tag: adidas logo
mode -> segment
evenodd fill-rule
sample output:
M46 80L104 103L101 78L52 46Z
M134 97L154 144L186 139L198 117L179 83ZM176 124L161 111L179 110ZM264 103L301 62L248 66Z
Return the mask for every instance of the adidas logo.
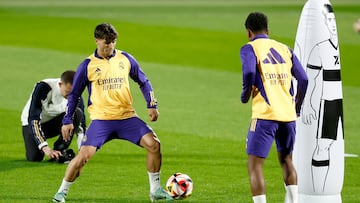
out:
M268 63L275 64L280 64L285 63L284 59L281 56L274 48L270 48L269 53L268 53L266 58L262 61L265 64L270 64Z

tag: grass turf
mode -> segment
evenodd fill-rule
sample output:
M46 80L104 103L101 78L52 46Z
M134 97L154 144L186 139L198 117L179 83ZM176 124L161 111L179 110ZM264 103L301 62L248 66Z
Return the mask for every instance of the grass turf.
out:
M32 1L6 0L0 2L0 60L2 75L0 101L0 127L2 141L0 145L0 202L49 202L60 183L66 167L46 162L30 163L24 161L24 148L21 134L20 113L36 81L47 77L57 77L64 69L73 69L95 49L92 34L95 24L106 21L116 25L120 35L117 48L130 52L136 57L152 82L159 100L160 120L150 124L161 138L163 155L162 184L173 173L179 171L190 175L194 182L194 194L182 202L252 202L246 168L245 141L250 114L250 105L240 105L241 77L239 55L239 48L247 41L242 22L250 11L258 10L266 12L269 17L272 37L293 46L298 20L304 1L254 1L250 2L205 0L201 1L101 1L70 1L36 0ZM148 186L144 151L124 141L115 141L105 145L86 166L82 175L72 187L68 197L69 202L148 202ZM359 4L356 0L332 1L338 23L344 92L345 136L345 153L359 154L357 134L359 121L357 103L360 99L359 90L360 83L357 77L360 71L354 66L357 62L356 54L360 47L360 36L352 31L352 24L358 17ZM282 202L284 194L280 169L273 148L265 166L268 202ZM359 202L359 158L345 158L345 179L342 194L343 202ZM138 88L134 84L132 89L138 114L147 122L145 104Z

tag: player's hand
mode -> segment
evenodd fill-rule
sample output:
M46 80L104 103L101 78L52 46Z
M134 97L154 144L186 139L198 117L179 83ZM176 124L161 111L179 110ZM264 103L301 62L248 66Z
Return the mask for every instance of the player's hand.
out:
M54 159L59 159L60 156L62 156L61 152L56 150L51 149L49 146L46 146L42 148L42 150L49 158Z
M68 125L63 125L61 129L62 134L64 142L65 141L70 141L71 139L72 134L73 136L74 126L73 124L66 124Z
M154 122L155 121L158 119L159 113L158 109L154 108L149 108L148 111L148 113L150 121Z

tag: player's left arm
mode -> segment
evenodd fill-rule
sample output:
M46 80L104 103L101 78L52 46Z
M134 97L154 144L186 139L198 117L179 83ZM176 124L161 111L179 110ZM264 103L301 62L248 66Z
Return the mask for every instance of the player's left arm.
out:
M295 97L296 111L297 115L299 116L300 114L301 106L304 100L305 95L307 90L308 84L308 78L306 73L299 60L295 54L293 53L291 49L290 50L290 51L292 55L291 59L293 65L291 71L292 75L294 76L297 81L297 93Z
M125 52L121 52L129 59L131 65L129 74L132 79L133 80L138 84L140 88L145 100L146 100L150 121L156 121L159 115L159 113L157 109L157 100L155 97L154 92L152 86L150 82L134 57L129 54Z

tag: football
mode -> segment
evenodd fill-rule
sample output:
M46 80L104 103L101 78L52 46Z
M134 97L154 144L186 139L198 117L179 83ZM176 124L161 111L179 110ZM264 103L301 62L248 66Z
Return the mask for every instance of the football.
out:
M184 199L191 195L192 193L193 187L193 183L191 178L186 174L179 173L175 173L168 178L166 185L166 191L175 199Z

